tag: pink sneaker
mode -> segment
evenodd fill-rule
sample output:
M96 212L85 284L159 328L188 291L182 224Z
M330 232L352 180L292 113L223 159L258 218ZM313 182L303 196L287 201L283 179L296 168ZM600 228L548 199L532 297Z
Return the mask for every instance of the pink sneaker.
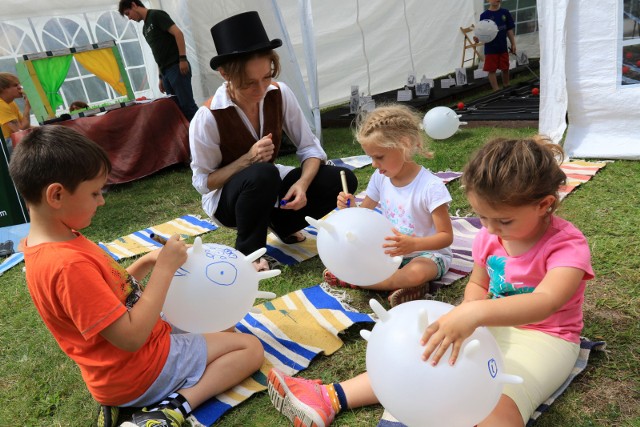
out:
M332 407L327 392L319 380L309 380L287 376L275 368L272 368L268 376L268 392L271 400L276 409L289 419L295 427L325 427L330 425L335 417L335 412Z

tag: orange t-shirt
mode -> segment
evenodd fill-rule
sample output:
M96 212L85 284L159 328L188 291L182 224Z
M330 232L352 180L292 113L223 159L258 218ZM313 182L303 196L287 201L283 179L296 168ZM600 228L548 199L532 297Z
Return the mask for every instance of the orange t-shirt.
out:
M98 246L77 232L77 237L71 241L44 243L30 248L27 243L24 252L28 288L35 305L43 320L63 351L79 366L83 378L94 399L104 405L119 406L141 396L154 382L163 368L169 352L170 342L170 325L159 317L145 344L137 352L130 352L117 348L101 336L100 332L123 315L137 302L142 291L136 280L120 265Z

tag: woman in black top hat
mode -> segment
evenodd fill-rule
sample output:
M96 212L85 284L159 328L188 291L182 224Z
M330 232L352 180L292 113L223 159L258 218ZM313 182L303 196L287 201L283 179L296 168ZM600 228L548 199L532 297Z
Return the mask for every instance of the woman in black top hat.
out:
M211 67L219 72L225 81L192 119L190 130L191 166L193 173L192 184L202 195L202 205L205 212L219 224L237 228L236 249L247 255L265 246L269 228L286 244L301 243L306 237L299 231L308 225L304 216L320 218L335 208L337 196L341 190L340 170L346 171L349 193L357 189L357 178L347 169L325 165L327 157L318 140L311 130L292 91L286 84L275 81L280 69L279 57L274 49L282 45L281 39L269 40L257 12L245 12L226 19L212 27L211 32L218 54L210 62ZM284 131L296 147L296 154L302 166L296 168L275 164ZM270 268L268 258L258 260L256 267L260 270Z

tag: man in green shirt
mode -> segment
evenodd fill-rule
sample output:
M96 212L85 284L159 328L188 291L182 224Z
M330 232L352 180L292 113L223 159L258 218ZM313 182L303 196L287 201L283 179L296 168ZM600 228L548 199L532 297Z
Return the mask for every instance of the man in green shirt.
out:
M179 107L190 122L198 108L193 98L191 83L191 69L186 54L186 47L183 33L165 11L153 9L147 9L140 0L119 0L119 13L136 22L144 21L143 34L152 51L155 60L159 68L160 79L159 87L161 92L177 96Z

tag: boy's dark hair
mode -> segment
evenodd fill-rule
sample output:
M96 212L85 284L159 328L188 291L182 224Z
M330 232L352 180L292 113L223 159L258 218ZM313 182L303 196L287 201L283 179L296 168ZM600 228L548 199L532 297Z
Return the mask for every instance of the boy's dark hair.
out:
M68 127L56 125L47 125L34 128L15 148L12 154L9 166L9 172L18 190L27 203L37 204L41 202L42 192L47 186L53 183L60 183L72 194L82 182L91 180L103 173L108 175L111 171L111 163L104 149L78 132Z
M118 10L121 16L124 16L124 11L128 9L131 9L131 4L135 4L139 7L146 7L142 2L141 0L120 0Z

